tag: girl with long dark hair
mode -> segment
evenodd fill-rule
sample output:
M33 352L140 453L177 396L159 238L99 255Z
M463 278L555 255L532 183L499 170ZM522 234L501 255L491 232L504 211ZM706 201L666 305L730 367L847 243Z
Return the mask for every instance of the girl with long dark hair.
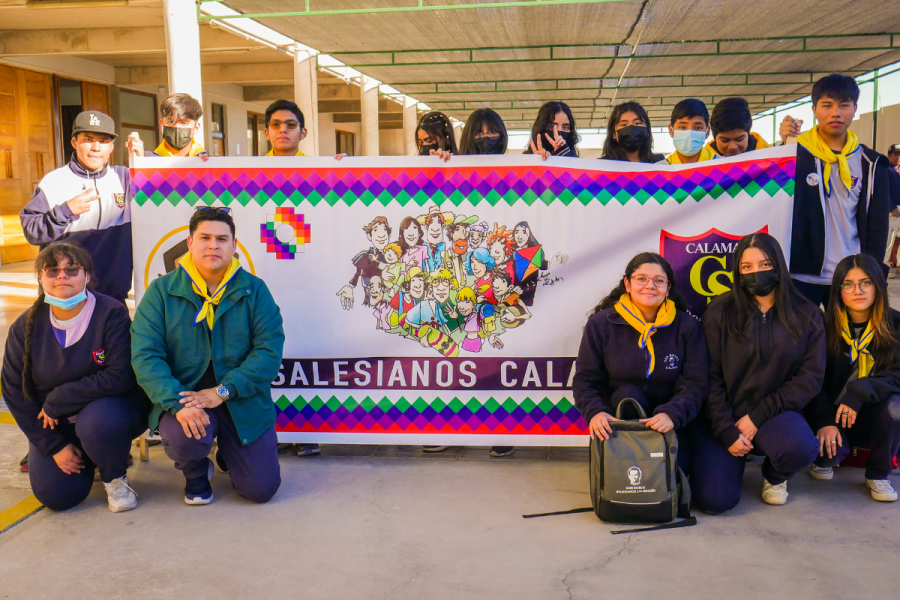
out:
M149 403L137 384L131 365L130 330L131 322L127 308L118 300L90 290L93 275L90 255L81 247L65 243L48 245L36 258L35 271L39 281L39 296L33 305L14 322L7 339L2 370L2 386L4 398L17 423L29 440L29 474L32 490L39 501L52 510L65 510L82 502L89 495L97 467L107 492L109 509L116 513L137 507L136 494L130 486L126 472L131 441L147 428Z
M649 117L645 109L637 102L629 101L616 106L611 113L607 126L607 135L603 146L602 159L637 162L652 164L664 159L664 155L652 153L653 139Z
M892 461L900 448L900 314L889 306L886 281L881 267L875 259L865 254L856 254L843 259L836 266L825 319L827 354L824 388L807 409L807 417L819 441L818 457L810 469L810 475L817 479L832 479L834 467L848 456L851 446L870 444L870 454L866 461L865 480L872 497L879 501L895 501L898 497L888 477L892 469Z
M508 146L508 135L502 119L496 111L488 108L474 110L467 120L462 133L459 148L461 155L489 154L505 154Z
M422 116L417 125L415 133L415 139L418 155L437 155L446 162L452 154L457 154L458 150L452 125L449 119L442 112L432 111Z
M819 444L801 412L821 389L825 367L825 333L821 311L805 299L794 289L781 247L775 238L765 232L742 237L735 250L733 269L734 289L713 300L702 318L709 350L710 387L703 418L697 419L692 429L691 483L694 500L707 513L719 513L732 508L739 503L746 455L751 453L764 455L762 499L768 504L784 504L787 500L787 481L816 458Z
M595 308L585 327L577 359L573 385L574 400L589 427L591 436L605 441L612 433L611 426L618 404L628 397L636 400L650 417L643 419L647 426L662 433L674 429L687 448L689 441L683 434L685 426L694 419L701 407L708 385L707 355L706 344L700 322L687 312L685 303L678 292L671 265L657 253L645 252L633 257L618 284ZM678 454L679 465L687 470L688 451Z
M552 101L544 104L539 110L532 128L528 146L523 154L540 154L545 161L549 156L561 156L578 157L577 145L580 140L576 127L575 120L570 108L565 103Z

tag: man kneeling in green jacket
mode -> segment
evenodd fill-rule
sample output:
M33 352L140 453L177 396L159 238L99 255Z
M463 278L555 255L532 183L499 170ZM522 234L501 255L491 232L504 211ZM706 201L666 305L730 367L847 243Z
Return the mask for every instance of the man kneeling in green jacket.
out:
M269 387L278 374L282 358L284 333L279 309L264 281L243 270L234 255L236 248L235 227L229 208L198 207L189 222L188 252L180 259L178 268L151 283L138 306L132 328L132 363L138 382L154 403L149 423L151 431L159 430L165 451L186 478L185 502L190 505L208 504L214 499L211 483L214 463L208 457L214 441L218 440L215 462L221 472L230 474L234 489L245 498L261 503L271 500L281 484L275 427L276 412Z

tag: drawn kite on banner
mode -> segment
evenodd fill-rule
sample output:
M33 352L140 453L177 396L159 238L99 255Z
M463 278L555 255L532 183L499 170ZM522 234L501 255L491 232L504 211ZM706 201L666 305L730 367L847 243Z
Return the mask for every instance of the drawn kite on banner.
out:
M362 305L372 311L376 329L412 340L447 357L455 357L462 353L480 352L486 342L498 350L506 346L500 338L506 331L523 326L532 316L531 310L539 282L551 285L561 280L558 276L548 283L548 268L568 262L568 256L558 252L548 262L543 246L538 242L527 221L520 221L511 229L496 223L492 227L474 215L457 214L432 205L425 214L405 217L401 222L395 242L390 240L394 230L385 216L377 216L362 228L370 244L350 259L354 269L352 277L337 293L344 311L353 308L355 288L361 285L364 291Z

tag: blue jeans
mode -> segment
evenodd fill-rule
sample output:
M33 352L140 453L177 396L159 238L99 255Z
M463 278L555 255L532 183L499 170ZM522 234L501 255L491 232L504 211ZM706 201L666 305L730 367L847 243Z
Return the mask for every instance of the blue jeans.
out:
M149 405L140 394L138 397L122 396L99 398L86 405L78 414L74 425L63 418L57 426L67 432L73 443L81 449L84 467L80 473L69 475L60 470L52 456L41 454L33 445L29 445L29 474L32 490L36 498L47 507L56 511L66 510L79 504L88 496L94 482L95 469L99 468L102 481L107 483L126 474L128 457L132 441L147 428Z
M218 447L228 469L234 489L242 496L254 502L267 503L275 494L280 486L281 481L277 450L277 436L274 426L248 445L243 445L228 408L224 404L206 411L211 423L206 428L206 435L199 440L186 436L182 427L175 416L167 412L163 414L159 428L166 454L175 462L176 469L181 470L188 479L207 476L208 468L206 458L211 451L214 440L218 440Z

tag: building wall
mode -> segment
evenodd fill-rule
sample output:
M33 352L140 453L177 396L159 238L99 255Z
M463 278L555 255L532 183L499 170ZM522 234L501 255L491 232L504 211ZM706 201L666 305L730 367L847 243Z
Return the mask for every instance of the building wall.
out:
M320 156L332 156L336 154L336 130L351 132L355 134L356 155L361 155L361 123L341 123L335 124L333 121L333 114L329 113L319 113L319 152Z
M387 130L383 129L379 131L379 152L380 156L400 156L405 155L405 146L403 133L403 129L391 129Z

